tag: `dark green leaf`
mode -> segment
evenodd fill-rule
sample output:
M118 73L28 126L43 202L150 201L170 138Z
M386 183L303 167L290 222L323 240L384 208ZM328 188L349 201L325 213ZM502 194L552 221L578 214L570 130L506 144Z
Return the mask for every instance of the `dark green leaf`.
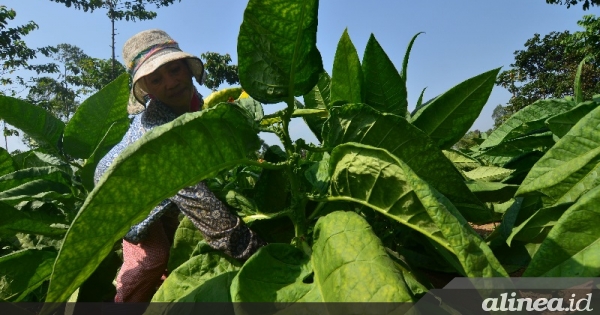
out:
M598 226L600 222L600 209L598 205L600 201L600 187L596 187L585 194L561 216L542 243L524 274L523 277L598 277L600 273L600 266L598 257L600 252L600 230Z
M334 60L331 82L331 103L338 101L343 101L351 103L363 103L363 74L358 54L355 47L350 38L346 29L342 35L338 44Z
M11 156L7 151L2 148L0 148L0 176L13 172L17 169L17 166Z
M487 137L489 138L479 146L481 149L490 148L496 146L504 141L513 139L530 134L545 127L545 120L553 116L569 110L574 107L577 103L563 99L546 99L537 101L521 110L513 115L503 124Z
M364 102L379 111L398 115L404 117L407 115L407 98L406 83L398 72L394 65L382 48L373 35L371 35L367 44L363 58L362 67L362 71L364 75L364 82L365 98Z
M554 134L560 138L564 136L579 120L600 105L599 102L590 101L588 102L580 103L574 108L563 113L554 116L547 119L545 123L548 127Z
M425 33L423 32L419 32L412 37L411 41L410 41L404 56L402 68L402 72L401 76L404 82L408 81L407 80L407 71L410 54L415 41L420 34ZM421 99L422 101L422 96L425 89L424 88L421 94Z
M255 99L262 103L276 103L287 100L291 97L303 95L309 92L317 82L320 74L323 70L321 56L316 46L316 39L318 8L318 0L250 0L244 13L244 18L240 29L237 48L238 55L240 83L246 92Z
M40 211L41 212L30 212L20 211L4 203L0 203L0 237L5 236L11 236L19 232L29 234L33 234L51 236L60 236L66 234L66 227L62 228L54 227L50 225L57 223L65 223L65 218Z
M543 208L537 211L523 222L519 225L513 228L512 232L506 240L507 244L510 246L513 239L530 243L533 242L540 243L541 241L540 236L545 237L564 213L573 203L565 203L557 206Z
M52 266L57 254L55 251L29 249L16 252L0 257L0 282L4 285L0 291L0 298L4 300L18 301L25 297L30 292L38 287L49 278L52 271Z

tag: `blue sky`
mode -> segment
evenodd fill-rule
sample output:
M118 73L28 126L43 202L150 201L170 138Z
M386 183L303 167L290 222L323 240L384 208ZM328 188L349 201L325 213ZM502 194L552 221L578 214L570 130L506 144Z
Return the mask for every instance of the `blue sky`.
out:
M399 71L408 42L417 32L425 32L415 41L408 67L407 81L409 109L413 108L422 89L427 88L424 99L428 100L469 78L497 67L508 69L513 60L515 50L523 49L525 41L537 33L544 35L554 31L581 30L576 23L584 14L598 14L597 6L585 12L579 6L568 9L564 6L546 4L544 0L434 0L418 1L388 0L325 0L320 2L317 44L322 56L325 69L330 73L338 40L346 27L361 59L370 33L374 34ZM238 0L183 0L173 5L157 10L158 17L152 21L135 22L117 21L116 54L121 61L121 47L129 37L142 30L156 28L164 29L178 42L183 50L197 55L209 51L231 54L237 64L236 46L237 36L247 1ZM31 48L68 43L81 47L88 55L99 58L110 58L110 22L104 9L92 13L80 11L46 0L4 0L2 4L17 11L17 18L9 26L21 25L33 19L40 27L24 39ZM495 107L508 101L510 94L502 87L495 87L487 104L472 129L487 130L493 126L492 112ZM317 141L301 121L295 121L291 126L292 137ZM12 138L9 143L9 151L20 148L20 140ZM271 112L282 107L268 104L264 111ZM273 137L264 137L268 143L277 143ZM210 92L201 86L199 91L206 96Z

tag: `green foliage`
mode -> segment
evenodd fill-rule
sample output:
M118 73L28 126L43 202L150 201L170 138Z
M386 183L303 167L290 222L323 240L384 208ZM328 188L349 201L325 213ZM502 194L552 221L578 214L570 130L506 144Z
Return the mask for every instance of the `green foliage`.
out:
M514 51L515 59L511 69L501 72L496 84L507 89L513 96L494 116L496 127L503 123L509 117L515 113L538 100L553 98L562 98L566 96L575 96L580 98L576 101L588 100L600 91L600 84L597 79L600 73L599 63L600 57L599 51L600 45L600 39L597 34L600 27L600 19L592 15L586 15L577 23L585 30L572 33L568 31L560 32L552 32L542 37L539 33L526 41L524 50ZM581 76L576 85L572 85L577 76ZM568 3L574 4L578 1L564 1ZM581 64L583 59L587 59L586 64ZM581 65L580 75L577 73ZM576 91L582 91L579 95Z
M578 4L578 3L582 3L582 7L584 11L589 10L590 6L595 6L600 5L600 1L596 0L546 0L546 3L550 4L554 4L565 5L569 8Z
M342 35L334 59L332 77L324 72L315 42L318 5L317 0L250 0L239 35L240 80L245 93L230 102L230 90L216 92L210 108L183 116L148 133L119 156L94 189L89 184L92 167L124 132L127 80L123 76L84 102L67 125L33 105L6 97L0 99L0 115L47 144L45 149L12 156L0 149L0 241L3 246L0 269L7 270L19 263L29 267L26 256L46 255L36 271L0 278L15 284L0 290L0 299L40 301L65 302L78 287L82 293L110 270L115 244L134 223L141 221L156 204L187 186L202 180L261 237L270 243L243 263L207 247L189 221L184 219L177 230L169 264L172 273L152 300L166 302L164 313L180 313L183 302L284 302L291 312L301 302L384 302L415 301L433 285L425 280L441 270L450 276L503 277L524 267L526 276L599 276L596 216L600 183L596 178L600 165L598 145L599 98L589 99L583 75L570 81L572 97L539 99L513 115L492 133L471 133L470 142L454 145L481 111L500 69L492 69L460 83L443 94L419 106L410 116L406 110L406 73L408 57L417 33L411 41L399 73L374 37L369 40L362 63L346 29ZM303 139L291 141L289 123L292 117L302 117L323 144L307 145ZM259 132L273 132L284 146L269 146L258 159ZM286 102L286 109L264 116L262 103ZM484 223L496 226L484 239L472 226ZM29 114L17 117L17 109ZM67 155L76 157L82 161L70 161ZM302 95L305 104L294 98ZM246 311L241 303L236 311Z
M481 112L488 99L496 77L501 68L498 68L469 79L437 97L411 117L411 123L429 135L437 144L441 149L448 149L460 139L467 132Z
M88 11L92 12L98 9L106 9L108 10L107 14L111 19L132 21L141 20L151 20L157 16L156 12L150 11L146 9L146 5L154 5L158 8L172 4L176 1L174 0L135 0L131 1L113 0L106 1L92 0L50 0L55 2L64 4L67 8L72 6L78 10Z
M213 91L217 91L218 88L224 81L231 85L239 83L238 73L238 69L237 65L228 65L232 60L229 54L222 55L214 52L206 52L201 54L201 57L204 61L205 70L207 75L204 84L205 86Z

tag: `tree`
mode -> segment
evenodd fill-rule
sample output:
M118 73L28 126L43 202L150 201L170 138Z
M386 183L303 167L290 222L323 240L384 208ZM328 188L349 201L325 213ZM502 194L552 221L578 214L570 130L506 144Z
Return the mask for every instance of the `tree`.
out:
M115 40L115 21L120 21L124 19L127 21L146 20L154 19L157 15L157 13L146 9L146 6L153 4L158 8L172 4L176 0L133 0L129 1L117 0L50 0L58 3L62 3L69 7L73 6L75 9L92 12L97 9L106 9L108 18L110 19L112 27L111 38L112 60L111 79L115 79L117 75L116 71Z
M515 60L510 69L501 73L497 80L497 85L504 87L513 95L504 108L495 110L494 118L496 127L513 114L532 103L540 99L557 98L573 95L573 84L579 63L586 58L588 58L583 68L581 83L585 99L589 99L600 91L600 72L598 61L600 61L600 20L592 15L583 18L578 23L585 30L571 34L569 31L553 32L543 37L538 34L525 42L525 50L514 51Z
M215 92L221 84L226 81L229 85L239 83L238 73L238 69L237 65L231 65L229 64L232 60L229 54L222 55L215 52L207 52L201 54L201 58L206 61L204 63L207 74L204 84L205 86Z
M565 5L569 8L578 4L578 3L582 3L583 10L588 10L590 6L590 5L595 6L596 6L600 5L600 0L546 0L546 3L550 4L554 4Z
M16 17L16 11L7 8L3 4L0 8L0 58L2 61L0 72L0 84L5 87L0 92L2 94L14 96L17 92L13 85L14 81L9 75L18 69L39 70L42 68L29 65L29 61L35 58L37 53L40 52L47 56L50 48L46 47L35 49L28 47L22 38L39 27L34 21L30 21L26 24L14 27L8 27L8 23ZM8 136L19 136L18 131L9 127L4 121L0 120L3 126L3 132L5 143L5 148L8 152Z
M26 100L31 103L45 109L64 122L68 121L73 115L80 103L80 99L99 90L112 81L110 70L112 66L111 60L100 59L91 57L78 47L73 45L63 43L51 48L52 52L49 56L56 62L45 65L45 75L31 78L28 82L23 82L29 90ZM125 67L117 61L115 71L117 75L125 72ZM30 147L35 146L27 136L22 141Z

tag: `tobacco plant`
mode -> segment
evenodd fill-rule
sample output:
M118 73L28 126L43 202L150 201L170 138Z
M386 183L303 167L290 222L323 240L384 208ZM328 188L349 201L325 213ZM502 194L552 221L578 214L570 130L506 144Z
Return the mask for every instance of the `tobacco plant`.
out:
M49 171L42 173L38 165L14 167L16 159L2 152L0 184L2 188L0 210L17 218L1 222L2 237L42 235L58 240L54 247L10 249L0 259L0 267L4 272L0 298L16 302L32 295L35 290L49 302L63 302L78 295L78 300L86 301L86 283L113 281L115 246L133 223L141 221L156 204L187 186L204 180L223 201L269 243L245 262L236 261L208 247L190 221L182 218L171 252L168 277L152 300L156 302L202 301L267 302L414 302L446 277L506 277L522 270L526 276L599 276L596 244L600 234L594 228L596 221L598 150L598 100L582 100L577 78L573 98L538 101L519 112L470 150L456 151L452 147L468 131L487 101L500 68L491 70L466 80L424 104L422 92L415 110L409 113L406 86L408 57L418 34L410 41L399 72L373 35L368 41L362 62L347 31L343 32L336 51L331 75L324 71L316 41L318 0L249 0L238 38L239 79L244 92L238 89L218 92L215 100L226 94L228 102L214 101L201 112L185 114L173 122L154 129L122 153L94 188L91 184L91 173L99 158L118 141L126 129L127 78L120 78L84 103L66 127L38 109L9 97L1 98L0 116L46 144L47 153L33 152ZM291 138L289 124L292 118L302 118L321 143L315 145ZM260 146L259 131L277 134L283 146L271 145L260 159L255 155ZM42 261L32 273L15 275L4 270L35 260ZM29 211L47 214L46 206L62 211L60 220L29 216ZM496 228L484 239L472 227L492 223ZM286 103L286 108L265 116L262 107L278 103ZM15 115L23 108L37 119ZM49 189L58 182L70 190L64 191ZM19 189L24 182L38 189ZM30 180L17 182L26 171Z

